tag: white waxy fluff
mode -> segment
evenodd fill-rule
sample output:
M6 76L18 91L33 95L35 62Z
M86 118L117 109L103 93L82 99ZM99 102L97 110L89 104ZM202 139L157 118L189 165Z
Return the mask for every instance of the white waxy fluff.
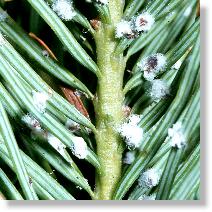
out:
M80 159L83 159L87 157L88 153L88 148L86 143L82 137L75 137L71 139L73 140L72 141L73 143L71 149L72 153L77 157Z
M74 132L80 129L80 125L74 121L70 119L67 119L66 124L65 123L66 128L73 132Z
M177 123L173 125L173 127L168 129L168 137L171 141L171 145L172 147L176 147L180 149L181 148L185 146L186 144L186 139L184 135L183 130L182 124L181 122L177 122Z
M76 11L74 10L72 1L68 0L55 0L53 4L52 3L52 8L55 13L57 13L58 16L62 19L66 21L68 21L72 20L75 15L76 15Z
M116 26L116 34L115 32L116 38L121 38L125 36L127 36L133 34L133 33L132 29L131 24L130 22L125 20L121 20Z
M148 169L148 170L142 173L141 174L138 180L138 185L144 188L147 187L147 188L151 188L157 185L158 185L161 175L161 172L153 168L152 169Z
M45 138L46 134L46 131L42 129L42 128L38 120L32 115L28 113L28 114L23 116L22 119L22 120L32 131L31 130L31 135L33 139L41 138L41 139Z
M109 3L108 0L96 0L96 2L106 5Z
M64 157L66 157L65 150L66 146L56 137L52 134L50 133L48 133L47 140L50 145L56 150Z
M2 11L1 13L0 11L0 22L2 22L6 21L6 20L8 17L8 13L6 11Z
M43 111L44 113L47 105L47 100L49 99L49 95L45 93L42 92L32 91L32 96L34 105L37 109L38 111L43 113Z
M150 30L153 25L155 21L154 17L150 14L147 12L143 12L145 13L142 13L136 17L135 18L134 20L135 30L139 32L146 32Z
M152 195L147 196L149 195L142 195L137 199L140 200L156 200L156 194L150 194Z
M131 114L128 118L128 123L130 123L132 125L138 125L141 120L141 115L133 114Z
M49 52L47 50L43 50L42 53L43 56L47 58L49 57Z
M165 68L167 62L166 61L166 57L162 54L158 53L149 56L141 60L142 61L137 64L137 66L141 69L139 70L143 71L143 75L146 80L150 81L154 80L154 79L161 70Z
M2 35L0 31L0 46L4 45L5 43L5 39L3 35Z
M156 79L158 80L153 80L151 83L151 88L149 93L152 99L157 102L164 98L165 97L169 94L169 87L165 81L164 80Z
M129 165L133 163L135 159L135 151L128 151L128 153L127 151L123 160L124 165L125 164L128 164Z
M30 129L35 130L41 130L41 126L38 120L30 114L26 114L28 115L24 115L22 118L22 120Z
M124 123L118 128L118 132L119 132L122 138L124 138L125 142L129 149L132 149L139 148L139 147L141 144L143 137L143 130L142 128L138 126L140 119L138 115L131 115L128 120L128 121Z

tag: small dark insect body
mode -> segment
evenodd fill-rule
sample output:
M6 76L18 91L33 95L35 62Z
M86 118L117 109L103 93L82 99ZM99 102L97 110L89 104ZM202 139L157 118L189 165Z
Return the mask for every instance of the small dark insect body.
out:
M148 23L147 20L146 20L143 18L141 18L140 21L140 26L144 26Z
M147 71L150 72L152 70L156 69L156 68L158 64L158 59L155 57L149 57L147 61L148 67L147 66Z

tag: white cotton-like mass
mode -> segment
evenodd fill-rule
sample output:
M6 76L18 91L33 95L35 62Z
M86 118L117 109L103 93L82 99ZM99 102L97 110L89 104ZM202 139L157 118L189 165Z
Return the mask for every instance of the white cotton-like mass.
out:
M139 148L139 147L141 144L143 137L143 130L142 128L138 126L138 124L140 120L140 116L136 115L131 115L128 120L129 121L125 122L117 129L121 136L125 140L126 144L130 150L131 149Z
M81 137L74 137L72 140L73 144L72 145L71 150L74 155L80 159L83 159L87 157L88 153L88 149L87 144L83 138Z
M0 46L1 46L5 44L5 40L3 35L2 35L0 31Z
M109 3L108 0L96 0L97 3L100 3L106 5Z
M74 132L80 129L80 125L74 121L70 119L67 119L66 123L65 124L66 128L73 132Z
M66 146L60 141L57 137L50 133L48 133L47 140L49 144L63 156L66 156L65 151Z
M42 53L43 56L47 58L49 57L49 52L47 50L43 50Z
M142 187L152 188L153 187L157 185L158 185L161 175L161 172L156 169L152 168L153 169L149 169L143 173L142 172L138 180L138 185Z
M128 118L128 123L135 126L135 125L139 125L138 124L141 120L141 115L133 114L131 114Z
M135 18L134 20L135 30L139 32L145 32L149 31L155 22L155 20L153 16L147 12L143 12L145 13L142 13L136 17Z
M37 131L41 130L41 126L38 120L30 114L27 114L23 116L21 120L31 129Z
M161 70L165 68L167 61L166 57L162 54L161 53L157 53L149 56L141 60L137 65L141 70L142 72L143 70L143 75L146 80L150 81L154 80L154 79Z
M149 93L152 99L157 102L164 98L165 97L169 94L169 87L165 81L163 80L158 79L151 81L151 88Z
M68 21L72 20L75 15L76 15L76 11L74 9L72 1L68 0L55 0L53 4L52 3L52 8L55 13L57 13L58 16L62 19L66 21Z
M32 95L34 106L36 107L38 111L43 113L43 111L44 113L47 105L47 100L49 99L49 95L43 92L32 91Z
M123 160L123 163L128 164L128 165L133 163L135 159L135 151L128 151L128 153L127 151Z
M121 20L116 26L116 33L115 31L116 38L119 38L133 34L131 24L130 22L125 20Z
M183 130L182 124L181 122L177 122L177 123L173 125L173 127L168 129L168 137L171 141L171 145L172 147L176 147L180 149L181 148L185 146L186 144L186 139L184 135Z
M32 115L28 113L29 114L24 115L21 120L31 129L31 135L33 139L42 138L42 139L45 138L46 134L45 130L43 130L38 120Z
M1 13L0 11L0 22L2 22L6 21L6 20L8 17L8 13L6 11L2 11Z
M137 199L140 200L156 200L156 194L155 193L148 196L149 195L142 195Z

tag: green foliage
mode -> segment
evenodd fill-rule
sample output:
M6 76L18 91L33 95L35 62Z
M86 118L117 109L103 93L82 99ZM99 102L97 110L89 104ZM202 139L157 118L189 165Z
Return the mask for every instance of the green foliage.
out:
M78 1L60 0L15 0L8 2L0 0L0 159L0 194L10 200L73 200L77 199L148 200L195 200L200 198L200 104L200 37L199 39L200 23L197 11L198 0L157 0L153 1L129 0L124 4L122 0L94 1L90 3L83 0ZM18 6L22 10L15 10ZM130 153L126 159L126 153Z

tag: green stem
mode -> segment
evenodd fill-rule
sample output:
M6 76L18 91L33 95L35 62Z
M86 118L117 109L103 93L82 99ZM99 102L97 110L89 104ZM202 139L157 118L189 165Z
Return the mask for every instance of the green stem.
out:
M111 24L102 24L96 33L95 38L97 49L97 60L98 66L101 72L98 82L97 95L95 100L96 124L97 134L96 132L97 152L101 166L101 172L96 175L96 189L95 191L96 199L108 200L112 198L113 192L120 178L122 161L123 144L117 132L117 127L122 121L124 117L122 108L124 96L122 86L123 88L123 76L126 63L123 55L114 55L115 49L117 45L117 41L114 35L115 26L120 20L122 16L122 9L123 5L122 0L110 0L109 7L111 18Z

